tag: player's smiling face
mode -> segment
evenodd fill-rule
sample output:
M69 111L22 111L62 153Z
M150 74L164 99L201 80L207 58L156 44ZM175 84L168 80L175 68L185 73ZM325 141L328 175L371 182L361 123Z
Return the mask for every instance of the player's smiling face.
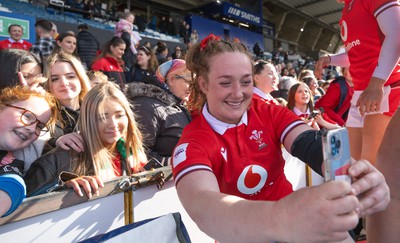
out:
M231 124L238 124L240 121L242 116L246 111L250 105L253 92L252 69L252 65L248 56L242 53L236 52L228 52L213 56L209 62L210 70L209 68L208 80L206 80L202 77L199 77L199 83L202 90L206 95L209 113L220 121Z

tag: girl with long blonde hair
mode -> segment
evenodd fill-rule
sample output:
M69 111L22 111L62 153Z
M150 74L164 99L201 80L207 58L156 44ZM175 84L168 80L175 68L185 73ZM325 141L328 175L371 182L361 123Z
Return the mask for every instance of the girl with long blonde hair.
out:
M84 68L80 61L70 54L61 52L59 53L54 53L46 59L45 68L45 75L48 79L44 87L53 94L59 102L60 106L61 119L58 121L55 132L52 135L46 146L45 151L46 152L59 145L62 149L67 149L71 148L81 152L81 142L77 136L73 132L80 113L80 107L83 99L91 87L89 78L87 76Z
M94 87L86 96L82 103L80 116L76 127L77 133L82 141L85 152L80 153L73 150L67 151L60 148L56 149L42 157L33 163L25 178L28 184L27 188L28 196L37 195L43 193L56 184L61 184L74 189L77 194L84 196L80 187L81 185L89 198L94 194L98 194L98 188L103 186L103 182L120 176L142 171L144 166L147 162L142 143L142 136L139 130L129 103L122 92L117 85L111 82L102 82Z

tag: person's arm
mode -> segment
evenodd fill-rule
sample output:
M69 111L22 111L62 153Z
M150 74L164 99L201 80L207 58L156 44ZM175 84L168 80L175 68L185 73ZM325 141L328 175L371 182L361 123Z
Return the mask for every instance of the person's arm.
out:
M13 160L9 162L3 157L0 164L0 217L6 216L10 214L16 210L26 196L26 187L24 181L21 176L24 169L24 162L20 160L16 159L10 153L5 156L10 156L9 160Z
M9 195L9 194L2 190L0 190L0 217L1 217L7 213L5 212L8 212L12 205L12 201L10 196Z
M65 150L69 150L72 149L76 151L77 152L83 152L84 150L83 140L81 136L81 135L76 132L72 132L61 136L57 138L55 142L56 146L57 146Z
M31 90L43 94L46 92L42 86L41 85L45 83L48 80L46 79L47 78L41 77L34 78L32 82L30 83L27 82L24 77L22 73L23 72L18 72L18 76L20 85L23 86L27 87Z
M314 130L310 126L306 124L302 124L292 129L287 135L284 140L283 144L286 150L293 156L298 158L302 161L306 163L317 173L322 176L322 164L323 160L322 145L321 135L320 131Z
M397 25L393 25L393 23L400 23L400 7L392 7L385 10L377 16L377 21L380 29L385 36L381 49L378 61L378 64L371 78L367 87L360 96L357 102L361 115L363 115L367 112L371 112L380 110L381 102L383 98L383 88L384 84L388 79L394 68L398 64L400 56L400 43L399 38L400 34L400 30Z
M358 161L353 161L348 172L352 179L351 189L353 194L359 198L360 206L357 210L358 214L362 217L385 209L390 201L389 190L384 177L375 167L365 160L360 160ZM307 125L300 125L291 130L284 142L284 146L293 155L304 161L311 161L309 165L317 172L319 167L322 171L322 162L323 158L322 153L321 135L317 132L311 133L309 132L310 128L307 128Z
M377 17L378 24L382 32L385 36L381 49L377 65L372 76L386 81L399 61L400 55L400 43L399 38L400 34L400 30L397 25L392 24L400 22L400 7L391 7L381 13Z
M347 231L355 227L358 221L358 217L354 211L358 206L358 202L355 196L350 195L351 187L347 183L338 181L324 184L321 186L299 190L276 202L268 201L253 201L234 196L221 193L214 175L208 171L194 171L182 177L177 185L178 195L183 205L191 217L197 224L201 230L218 241L227 242L268 242L272 241L295 242L316 242L341 241L350 238Z
M53 191L51 190L62 188L65 184L68 188L72 188L79 196L83 196L82 189L85 191L88 198L91 198L93 194L98 194L98 188L103 186L103 182L95 176L79 176L70 172L70 162L71 158L69 152L58 148L54 150L36 160L32 165L24 177L27 187L27 191L28 197L37 195Z
M81 197L83 197L82 189L85 193L89 199L91 199L93 195L99 196L99 189L100 187L104 187L104 184L100 177L96 176L78 176L72 173L66 172L62 172L60 176L61 180L63 180L65 184L68 188L72 188L75 192L77 194ZM67 177L72 175L72 179L68 178L66 179L62 177L66 177L63 175L67 175Z
M19 175L15 174L4 174L0 176L0 217L6 216L10 214L16 210L26 196L26 188L25 184L23 180Z
M326 55L321 56L317 62L316 61L314 73L315 75L318 79L323 78L324 68L325 68L330 65L335 66L344 67L348 67L350 66L350 62L348 56L348 55L345 51L345 53Z
M317 109L321 107L323 108L326 115L331 119L336 122L341 126L345 126L345 123L341 116L337 114L334 110L339 103L340 97L340 89L338 85L333 83L329 87L325 95L320 98L320 99L316 101L315 108L318 108Z
M329 130L340 128L340 126L336 124L331 123L327 121L323 118L321 114L318 114L315 118L315 120L320 126Z
M59 184L59 174L63 171L68 171L70 168L70 157L69 152L61 149L57 148L44 155L33 162L29 169L24 176L24 178L27 188L27 197L34 196L48 192L48 190L56 188Z

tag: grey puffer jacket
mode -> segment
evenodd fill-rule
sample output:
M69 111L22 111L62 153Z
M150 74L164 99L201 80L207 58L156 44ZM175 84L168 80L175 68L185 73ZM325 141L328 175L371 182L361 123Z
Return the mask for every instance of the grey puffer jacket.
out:
M154 165L153 167L168 166L174 148L181 136L183 129L191 120L190 114L181 103L180 99L175 96L170 92L158 86L141 82L135 82L129 84L125 91L126 96L132 103L134 107L133 110L137 118L140 127L139 128L143 134L144 140L144 144L146 147L146 152L149 161L157 162L158 166Z

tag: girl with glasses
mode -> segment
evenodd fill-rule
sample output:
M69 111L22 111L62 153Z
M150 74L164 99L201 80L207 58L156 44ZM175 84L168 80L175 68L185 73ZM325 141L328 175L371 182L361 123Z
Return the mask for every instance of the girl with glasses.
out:
M154 162L152 166L148 165L147 170L151 167L159 168L158 167L170 165L170 161L172 152L180 137L183 129L191 120L190 114L184 105L187 102L189 94L189 86L191 78L189 70L186 67L185 61L180 59L176 59L163 63L157 70L155 78L151 76L147 78L142 82L136 82L129 84L126 93L127 98L133 103L135 114L140 114L138 121L141 126L145 144L148 160Z
M17 85L25 86L31 90L43 93L46 92L41 85L47 80L42 77L42 64L40 60L36 55L24 50L15 49L0 50L0 74L0 90L1 90L7 87L13 87ZM25 170L27 170L32 162L36 159L41 156L42 152L47 140L50 138L50 132L45 134L23 149L14 151L15 157L25 162Z
M20 86L3 89L0 96L0 119L3 121L0 125L0 216L7 215L14 211L22 201L25 196L25 185L21 177L24 171L28 166L25 166L24 162L15 158L14 152L22 150L33 143L39 136L44 134L53 126L56 119L57 112L55 98L48 93L42 93L34 92Z

